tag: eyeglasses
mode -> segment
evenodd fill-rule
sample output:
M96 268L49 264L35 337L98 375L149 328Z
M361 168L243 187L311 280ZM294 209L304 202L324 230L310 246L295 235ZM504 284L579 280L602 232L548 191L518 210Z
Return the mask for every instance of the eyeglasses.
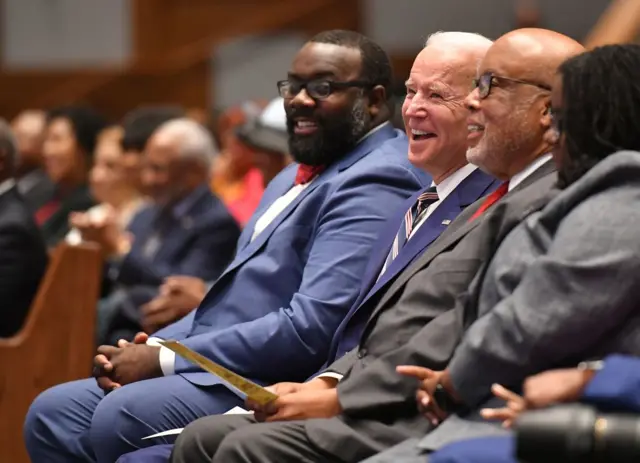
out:
M550 108L551 124L551 128L560 136L564 131L564 119L563 114L561 109L557 108Z
M305 89L307 93L311 98L321 100L327 98L338 89L352 88L355 87L365 88L373 86L370 82L362 81L339 82L322 79L317 79L306 82L286 80L277 81L277 85L280 96L285 99L290 99L298 95L301 90Z
M502 80L513 83L534 86L550 92L552 87L546 85L533 82L495 75L491 72L486 72L477 79L473 79L473 88L478 88L480 100L488 97L491 91L492 86L497 85L501 79Z

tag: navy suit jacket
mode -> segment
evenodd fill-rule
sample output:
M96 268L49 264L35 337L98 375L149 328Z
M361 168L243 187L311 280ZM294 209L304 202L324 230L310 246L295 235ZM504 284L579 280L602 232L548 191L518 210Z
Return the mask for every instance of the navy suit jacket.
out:
M357 345L364 326L384 289L395 277L412 263L446 228L465 208L496 189L499 185L500 181L476 169L459 184L432 213L400 251L398 255L380 277L380 273L407 210L414 205L418 197L426 188L418 192L406 201L386 223L381 230L377 243L373 251L363 278L359 297L339 327L334 337L326 365L343 356Z
M595 406L599 409L605 411L616 411L640 413L640 358L620 355L612 355L605 358L604 368L595 375L585 389L581 401Z
M334 332L358 296L362 275L382 224L415 191L430 183L430 178L410 165L407 159L408 143L404 134L385 124L366 138L352 151L328 167L251 242L255 224L274 202L293 187L297 165L288 166L270 183L257 210L240 237L236 257L209 292L198 309L180 321L159 331L155 336L181 340L185 345L238 373L264 384L286 380L293 381L306 379L324 363ZM177 356L175 370L194 384L209 385L221 382L216 378Z
M158 287L166 277L173 275L190 275L209 281L217 278L232 259L240 230L222 202L204 184L185 199L188 203L174 220L169 221L157 251L151 257L145 256L144 249L147 240L155 231L155 219L161 212L161 207L153 205L146 207L136 214L128 228L135 238L131 250L117 267L115 283L130 287L135 286Z

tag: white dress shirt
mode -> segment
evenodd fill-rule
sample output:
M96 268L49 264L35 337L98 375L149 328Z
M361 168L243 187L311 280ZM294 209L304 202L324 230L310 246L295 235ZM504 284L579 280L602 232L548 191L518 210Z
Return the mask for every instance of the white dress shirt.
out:
M9 178L0 183L0 195L3 195L16 185L16 181L12 178Z

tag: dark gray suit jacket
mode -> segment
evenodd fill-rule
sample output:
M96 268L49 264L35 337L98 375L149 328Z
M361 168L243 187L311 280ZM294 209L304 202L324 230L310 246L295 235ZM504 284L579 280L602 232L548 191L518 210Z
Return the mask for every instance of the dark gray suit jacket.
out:
M529 215L503 242L487 268L485 277L477 283L479 299L469 306L478 310L467 315L475 321L467 331L448 367L455 387L467 404L478 408L502 405L496 400L483 404L490 396L490 386L497 382L517 391L526 377L548 369L574 366L580 361L597 358L613 353L640 355L640 241L638 234L640 221L640 153L620 152L607 157L579 180L558 195L541 211ZM453 441L495 433L494 428L480 421L478 412L465 417L453 416L422 440L421 447L434 449Z
M489 211L483 218L469 221L482 202L469 206L425 252L420 258L393 281L373 312L365 328L358 348L332 364L328 370L346 374L338 386L339 399L344 412L338 417L327 420L310 420L306 422L307 435L315 444L346 461L358 461L408 438L421 436L430 430L430 423L419 415L415 401L417 381L397 374L394 368L400 364L416 364L439 370L445 368L463 334L466 292L475 274L492 255L503 237L516 225L533 203L543 201L556 180L555 167L548 161Z

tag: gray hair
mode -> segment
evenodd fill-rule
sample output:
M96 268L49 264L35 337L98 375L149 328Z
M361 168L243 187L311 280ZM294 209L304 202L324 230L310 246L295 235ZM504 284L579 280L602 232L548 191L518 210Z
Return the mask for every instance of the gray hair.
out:
M201 162L209 169L214 159L218 154L219 150L210 132L202 125L188 118L179 118L167 121L158 127L156 134L161 132L174 136L178 139L180 156L197 160Z
M477 33L448 31L439 31L430 35L427 39L424 48L432 46L445 47L449 50L460 52L473 55L477 60L476 67L480 62L493 43L494 42L482 35Z
M0 117L0 153L1 153L7 156L10 162L10 171L13 171L17 167L19 160L19 153L15 136L8 122L4 119Z

